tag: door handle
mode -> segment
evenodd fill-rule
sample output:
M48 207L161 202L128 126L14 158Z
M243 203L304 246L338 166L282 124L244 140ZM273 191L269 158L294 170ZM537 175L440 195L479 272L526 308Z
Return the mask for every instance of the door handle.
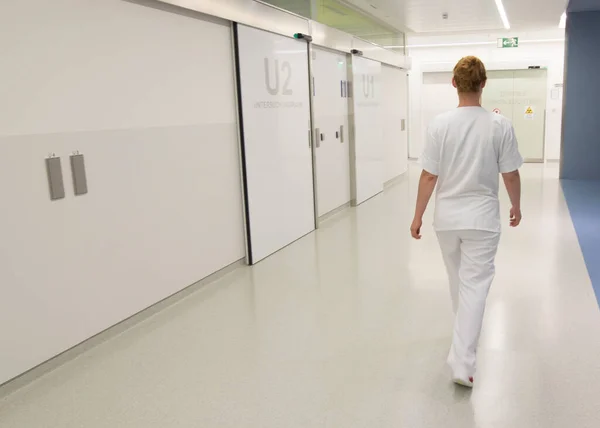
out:
M315 146L316 148L320 148L321 143L322 139L322 135L319 128L316 128L315 131Z
M342 124L340 127L340 143L344 143L344 127Z

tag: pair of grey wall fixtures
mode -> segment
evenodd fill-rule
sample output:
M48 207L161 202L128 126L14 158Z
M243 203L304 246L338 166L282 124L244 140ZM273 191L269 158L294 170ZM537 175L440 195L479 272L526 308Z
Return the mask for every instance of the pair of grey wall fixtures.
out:
M52 153L46 160L46 167L47 171L50 195L50 200L57 200L65 198L65 191L62 171L61 158ZM75 195L83 195L88 192L84 156L77 151L70 156L70 160L74 192Z

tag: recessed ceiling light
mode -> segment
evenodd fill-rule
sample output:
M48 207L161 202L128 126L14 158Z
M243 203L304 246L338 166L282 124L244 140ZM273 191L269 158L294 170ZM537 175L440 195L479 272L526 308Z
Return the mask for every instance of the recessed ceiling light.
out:
M510 29L510 25L502 0L495 0L496 5L499 13L500 15L505 29Z
M566 20L567 16L565 11L561 16L559 23L559 28L564 29L566 28Z

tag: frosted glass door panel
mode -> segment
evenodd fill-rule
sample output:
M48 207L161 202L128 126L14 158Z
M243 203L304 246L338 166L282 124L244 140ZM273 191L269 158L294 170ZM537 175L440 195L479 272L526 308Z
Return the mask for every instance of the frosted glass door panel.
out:
M310 145L310 126L308 52L306 41L304 42L237 24L238 59L243 125L243 152L246 186L246 202L249 261L252 265L312 231L315 227L312 164L312 151Z
M512 71L494 71L488 72L488 82L483 94L483 106L490 111L496 111L511 120L518 140L521 153L526 160L531 162L544 161L544 137L546 94L546 70L514 70Z
M347 86L348 75L346 54L334 52L322 49L313 48L313 60L314 92L313 104L314 114L314 128L320 131L315 143L317 199L318 215L322 216L349 202L351 198L350 183L350 174L348 112L348 91Z
M482 106L489 111L493 111L506 117L510 120L513 121L514 99L514 75L513 71L488 71L488 80L486 86L483 91Z
M354 197L356 206L383 191L385 165L384 161L385 151L383 136L382 94L384 89L381 82L382 78L382 68L381 63L360 57L352 56L353 92L354 146L353 162L354 174Z
M545 112L547 85L546 70L537 70L514 70L514 105L513 122L520 149L522 155L527 161L540 162L544 160L544 150Z

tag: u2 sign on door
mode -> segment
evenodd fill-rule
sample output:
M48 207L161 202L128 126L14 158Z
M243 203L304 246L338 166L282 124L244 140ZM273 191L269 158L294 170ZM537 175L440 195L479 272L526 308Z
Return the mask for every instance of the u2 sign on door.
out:
M284 77L283 90L283 95L293 95L293 91L290 87L290 84L292 76L292 69L289 61L284 61L279 67L279 60L275 59L274 62L274 82L272 83L271 75L270 58L264 58L264 62L265 84L268 92L272 95L277 95L281 92L280 77L280 69Z
M497 114L501 114L501 110L499 108L495 108L494 107L493 112Z

